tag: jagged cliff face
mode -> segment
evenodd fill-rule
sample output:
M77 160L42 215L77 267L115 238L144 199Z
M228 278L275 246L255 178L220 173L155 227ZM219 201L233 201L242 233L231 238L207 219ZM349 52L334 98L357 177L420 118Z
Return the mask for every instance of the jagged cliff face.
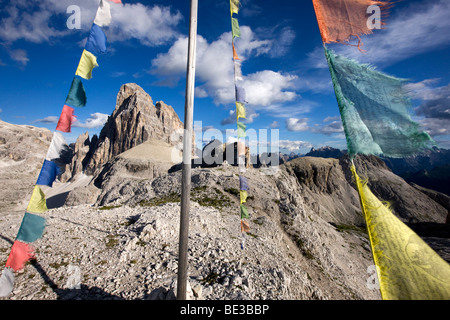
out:
M163 101L157 102L155 106L151 97L137 84L129 83L122 86L119 91L115 109L109 117L98 138L94 136L89 144L89 149L85 152L86 140L85 136L80 136L75 145L75 156L69 169L70 175L66 175L65 179L70 179L83 171L88 175L92 175L111 159L120 154L148 140L159 140L174 146L181 142L182 135L176 133L183 130L183 124L172 107L167 105ZM77 154L77 150L85 150Z

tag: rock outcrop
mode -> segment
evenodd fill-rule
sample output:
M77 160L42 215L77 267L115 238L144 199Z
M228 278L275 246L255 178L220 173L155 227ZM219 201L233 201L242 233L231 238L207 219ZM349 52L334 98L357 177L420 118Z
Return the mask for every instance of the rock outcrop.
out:
M102 168L103 165L116 156L148 140L159 140L174 146L182 143L183 131L183 124L172 107L167 105L163 101L158 102L154 105L151 97L139 86L133 83L123 84L118 93L115 108L98 136L94 136L91 141L86 140L84 135L80 136L75 145L75 156L68 170L71 176L66 175L64 179L69 179L82 172L88 175L92 175ZM84 149L89 143L89 150Z

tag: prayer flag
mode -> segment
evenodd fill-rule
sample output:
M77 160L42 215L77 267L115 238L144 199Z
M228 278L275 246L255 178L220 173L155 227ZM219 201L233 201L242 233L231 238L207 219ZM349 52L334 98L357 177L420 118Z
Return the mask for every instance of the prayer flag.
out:
M19 240L23 242L30 243L34 242L40 238L43 234L45 227L46 219L40 216L26 212L23 219L17 235L16 240Z
M0 297L5 297L9 295L12 291L14 286L15 279L14 274L11 268L5 268L2 273L1 277L0 278Z
M241 232L244 232L249 233L250 231L250 229L248 221L241 220Z
M248 182L246 177L242 176L239 177L240 181L240 190L247 191L249 190L248 186Z
M239 8L240 0L230 0L230 8L231 14L232 16L234 12L235 13L238 14Z
M247 191L241 190L240 191L240 204L242 204L246 202L248 195Z
M35 253L34 248L30 245L17 240L13 244L5 266L8 268L12 268L15 272L24 268L26 262L34 257Z
M377 155L382 155L390 157L402 157L411 155L419 151L430 147L433 143L432 138L424 131L419 128L419 124L412 120L409 112L410 102L404 89L404 80L387 75L375 70L373 67L336 55L325 47L325 54L327 58L334 88L347 141L348 152L351 157L356 154Z
M236 110L237 118L246 118L246 112L245 105L241 102L236 102Z
M75 74L87 80L91 79L92 77L92 72L93 68L98 67L97 60L96 56L95 56L90 52L85 49L84 49L78 66Z
M100 0L99 7L98 7L94 21L94 23L100 27L109 26L109 23L110 25L112 19L110 10L110 6L109 2L101 0Z
M245 157L246 150L245 143L241 141L239 141L237 142L238 146L237 144L238 156L241 157L239 156L243 156Z
M244 204L240 204L240 207L241 219L248 219L249 217L248 210L247 208Z
M64 149L68 148L67 144L63 136L60 132L55 131L53 135L52 140L45 159L47 160L51 160L60 158L61 154L62 153Z
M351 168L360 197L362 210L365 218L374 261L376 266L382 299L388 300L450 300L450 265L434 251L416 234L393 214L380 200L375 197L367 185L360 179L353 164Z
M86 105L87 99L84 87L82 82L80 78L74 77L68 94L65 101L65 104L70 105L77 107L83 107Z
M237 130L237 134L238 138L243 137L247 136L246 135L246 124L238 121L237 124L238 129Z
M108 0L117 4L122 4L121 0Z
M71 127L72 123L76 120L75 116L73 115L74 111L74 109L64 104L56 129L57 130L64 132L71 132Z
M246 93L244 88L236 85L235 87L236 101L239 102L246 102Z
M57 176L60 172L58 166L52 161L46 160L45 159L39 175L38 179L36 183L38 185L46 185L50 187L51 187Z
M92 53L93 55L98 56L105 53L106 51L106 36L104 32L101 27L100 27L94 23L91 28L89 36L84 49Z
M235 82L244 80L243 79L243 74L242 76L241 66L240 62L236 61L234 61L234 76Z
M233 59L236 60L242 60L238 57L234 44L234 42L232 42L233 54Z
M375 5L380 9L380 18L387 15L387 10L391 5L390 1L358 0L313 0L313 4L322 38L324 43L328 43L332 42L348 44L354 38L358 38L358 49L361 45L360 35L373 34L372 28L368 22L370 18L368 14L373 12L368 10L370 6ZM380 20L380 24L386 24Z
M47 211L47 209L45 195L38 185L36 185L33 190L33 192L27 208L28 213L29 212L36 213L42 213L46 211Z
M240 30L238 20L237 18L231 18L232 22L232 38L234 39L236 37L240 37Z

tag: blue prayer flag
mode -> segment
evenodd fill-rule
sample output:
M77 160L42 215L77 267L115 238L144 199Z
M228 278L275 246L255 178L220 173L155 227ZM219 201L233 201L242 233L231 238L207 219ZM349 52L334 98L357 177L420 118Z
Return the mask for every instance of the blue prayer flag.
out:
M94 23L91 28L89 36L86 44L85 49L86 50L97 56L106 52L106 36L103 30L99 26Z
M46 185L50 187L52 187L52 185L55 180L57 175L61 173L58 167L55 162L47 160L44 160L44 162L36 184L41 185Z

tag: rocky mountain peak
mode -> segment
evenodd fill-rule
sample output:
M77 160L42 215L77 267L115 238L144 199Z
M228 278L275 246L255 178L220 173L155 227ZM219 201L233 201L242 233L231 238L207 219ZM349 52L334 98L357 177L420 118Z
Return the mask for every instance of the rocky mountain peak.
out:
M79 154L82 158L78 158L72 161L72 165L69 169L72 177L83 171L89 175L93 174L107 162L119 154L124 152L148 140L160 140L174 146L179 143L179 139L173 139L173 133L183 129L183 125L173 108L161 101L157 102L155 106L150 95L143 90L140 86L134 83L129 83L122 85L117 95L116 105L114 110L109 117L98 138L95 135L89 145L89 150L83 154ZM81 163L84 165L73 167L75 163Z

